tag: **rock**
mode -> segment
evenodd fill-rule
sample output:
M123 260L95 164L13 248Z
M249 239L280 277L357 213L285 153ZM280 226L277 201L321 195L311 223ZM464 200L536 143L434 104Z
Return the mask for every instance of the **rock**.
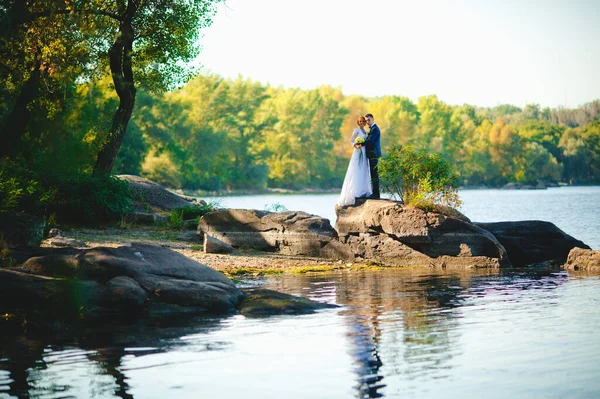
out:
M402 205L398 202L387 200L368 200L358 206L344 207L339 210L336 225L340 241L348 245L355 257L378 262L390 266L430 266L466 268L473 267L505 267L510 266L505 250L495 237L487 231L468 222L468 218L456 211L457 218ZM444 213L453 214L447 208Z
M512 182L504 185L501 189L520 189L521 187L521 185L517 183L512 183Z
M72 278L76 277L79 271L79 266L75 256L72 254L47 254L47 255L31 257L20 266L20 270L33 274L55 277L63 277Z
M266 251L277 251L282 254L289 255L300 255L321 256L323 248L333 240L337 239L337 233L331 226L328 219L302 212L287 211L278 213L256 210L232 209L227 209L211 212L201 217L198 227L198 233L205 233L236 248L251 248Z
M188 219L183 221L183 228L187 230L192 230L196 231L198 226L198 223L196 219L195 218L193 219Z
M476 225L492 233L504 247L513 266L520 267L538 263L547 262L564 263L571 249L576 247L589 249L590 247L578 240L568 235L556 226L550 222L533 220L529 221L502 222L492 223L473 223Z
M138 176L128 175L118 175L117 177L122 180L127 181L136 201L141 205L141 209L148 208L157 208L163 211L168 211L192 205L196 203L201 204L190 197L184 197L174 193L164 188L158 184L150 180Z
M127 221L135 224L144 225L154 225L167 223L168 219L164 216L149 212L131 212L127 214L126 213L125 217Z
M217 239L205 233L204 236L204 253L230 253L234 251L232 246Z
M138 282L131 278L124 276L118 276L108 281L106 285L106 297L111 307L122 309L126 311L138 310L144 305L147 299L148 295Z
M180 234L177 238L178 241L181 241L195 243L202 243L202 236L198 235L197 231L193 230L195 231L187 231Z
M48 233L48 237L50 238L58 236L61 236L62 234L60 230L56 228L51 228Z
M85 247L86 245L84 241L65 237L58 235L59 236L55 236L48 240L48 244L57 247Z
M539 179L536 185L535 184L535 189L547 189L548 187L548 186L544 181L540 180Z
M44 313L77 320L100 320L108 318L138 316L143 313L154 315L207 312L214 313L232 312L245 295L223 274L167 248L144 244L135 243L129 246L115 248L101 247L81 250L75 253L66 250L29 259L19 268L0 268L0 303L35 312L45 308Z
M0 237L7 243L9 247L35 247L39 246L44 236L45 222L43 218L23 213L19 214L0 212Z
M239 305L238 309L240 313L248 317L252 317L285 314L306 314L313 313L319 309L334 308L339 306L314 301L306 298L286 294L266 289L245 290L247 296Z
M566 263L563 265L564 269L569 270L573 270L577 271L582 270L589 270L600 271L600 251L598 250L579 248L575 248L571 249L568 255Z

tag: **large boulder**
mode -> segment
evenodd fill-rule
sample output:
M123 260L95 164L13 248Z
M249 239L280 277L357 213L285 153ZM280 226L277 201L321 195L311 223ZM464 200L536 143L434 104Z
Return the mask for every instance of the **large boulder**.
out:
M235 248L251 248L266 251L275 251L288 255L300 255L321 256L344 249L339 248L336 231L332 228L328 219L302 212L289 211L280 213L256 210L236 209L226 209L216 211L203 215L198 226L198 234L207 234Z
M19 214L0 212L0 238L11 247L34 247L39 246L44 237L45 221L42 217L35 216L23 213Z
M565 262L570 250L576 247L589 249L589 246L565 233L554 224L546 221L531 220L531 221L498 222L494 223L473 223L476 225L492 233L504 247L513 266L518 267L539 263L547 262L561 264Z
M495 237L487 231L470 223L456 211L451 217L449 212L440 213L428 212L388 200L368 200L356 206L339 208L336 226L340 242L344 243L353 253L354 257L378 262L390 266L430 266L466 268L475 267L503 267L510 266L505 250Z
M574 248L569 252L566 263L562 266L567 270L574 270L578 271L583 270L587 270L600 271L600 250L596 250L580 248Z
M9 306L38 311L44 309L58 317L74 317L92 320L110 318L125 318L138 316L145 313L154 315L184 313L226 313L232 311L245 296L232 281L219 272L186 257L179 253L164 247L136 243L116 248L100 247L73 252L65 251L30 258L19 267L0 269L0 304L4 307Z
M157 209L163 211L168 211L196 204L201 204L202 202L190 197L187 197L176 194L164 188L158 184L150 180L138 176L128 175L117 175L118 178L127 182L137 204L137 213L133 213L132 217L141 222L155 218L151 213L147 212L150 209Z

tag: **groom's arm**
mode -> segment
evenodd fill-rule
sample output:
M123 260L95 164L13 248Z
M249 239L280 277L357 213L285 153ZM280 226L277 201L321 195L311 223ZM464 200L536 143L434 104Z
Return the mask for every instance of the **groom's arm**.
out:
M379 140L380 136L380 131L377 125L375 127L370 133L367 137L364 144L365 145L368 143L372 145L373 144Z

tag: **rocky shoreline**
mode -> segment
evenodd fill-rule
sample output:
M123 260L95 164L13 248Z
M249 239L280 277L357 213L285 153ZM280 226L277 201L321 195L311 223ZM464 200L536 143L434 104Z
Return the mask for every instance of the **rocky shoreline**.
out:
M133 176L125 176L139 202L122 228L53 230L45 240L41 241L42 224L35 218L19 215L4 218L0 231L9 248L2 248L3 266L0 270L0 310L9 314L16 311L23 312L23 323L35 324L41 329L52 327L57 319L65 323L100 323L133 320L142 317L211 313L222 314L237 312L250 316L308 313L330 306L302 298L260 289L240 289L233 278L245 274L289 273L379 267L424 267L438 269L505 268L543 265L578 270L600 270L600 256L584 243L566 234L551 223L540 221L489 223L474 223L455 209L438 207L433 211L426 211L389 200L360 200L355 205L336 209L337 219L335 227L325 218L296 211L272 212L248 209L214 209L197 220L186 220L175 230L163 222L168 213L192 206L206 206L201 201L172 193L152 182Z

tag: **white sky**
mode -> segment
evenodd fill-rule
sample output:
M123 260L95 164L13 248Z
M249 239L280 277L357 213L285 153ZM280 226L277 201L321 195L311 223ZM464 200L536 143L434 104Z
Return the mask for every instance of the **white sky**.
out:
M416 101L418 97L431 94L450 104L467 103L480 106L494 106L505 102L519 106L535 102L544 107L576 107L600 97L600 0L301 0L226 0L225 6L221 4L213 25L204 30L203 50L198 60L206 69L225 77L242 77L277 86L311 89L324 84L342 88L344 94L361 94L366 96L401 95Z

